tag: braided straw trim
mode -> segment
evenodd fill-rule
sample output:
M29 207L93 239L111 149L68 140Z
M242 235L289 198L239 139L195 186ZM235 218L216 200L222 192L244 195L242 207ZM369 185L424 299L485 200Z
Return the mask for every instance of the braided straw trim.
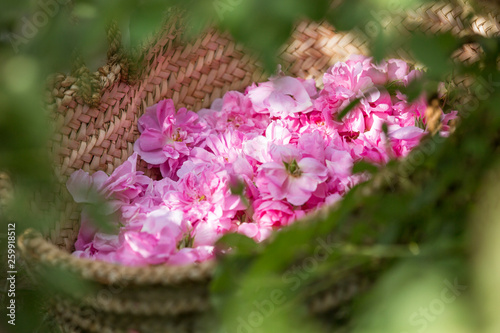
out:
M103 310L66 299L57 298L50 310L62 328L64 332L82 332L82 328L87 332L129 332L134 329L140 332L208 332L206 322L209 318L210 307L196 311L191 311L176 316L164 311L158 311L150 313L133 309L124 316L112 310ZM368 289L372 282L369 278L360 275L351 277L338 283L329 291L314 298L309 301L309 312L317 314L326 313L333 308L337 308L350 301L356 295ZM143 306L144 304L139 303L135 306Z
M104 291L99 295L90 295L82 300L76 300L76 304L89 306L98 311L111 312L118 314L125 314L132 313L138 315L167 315L174 316L192 312L202 312L210 309L211 305L208 293L208 288L207 284L191 284L184 287L172 289L164 288L148 288L143 286L125 289L121 292L114 295Z
M322 293L313 295L308 303L309 310L311 313L318 314L326 312L332 309L338 308L343 304L351 300L356 296L369 289L373 282L372 280L364 274L359 273L351 276L337 284L332 288Z
M207 332L207 327L203 324L209 319L206 313L194 312L175 317L162 315L146 316L131 314L124 316L111 313L95 311L91 308L61 299L59 299L54 304L49 311L56 319L59 324L62 331L67 333L71 332L120 333L144 332L173 333L184 333Z
M153 285L176 285L186 282L196 282L205 281L211 277L215 266L213 260L190 266L171 266L163 265L143 267L127 266L80 258L75 257L48 242L39 234L30 229L19 237L18 241L18 245L21 251L28 261L41 262L50 266L58 266L70 272L75 273L84 278L98 282L102 284L110 284L118 282L124 282L128 284Z

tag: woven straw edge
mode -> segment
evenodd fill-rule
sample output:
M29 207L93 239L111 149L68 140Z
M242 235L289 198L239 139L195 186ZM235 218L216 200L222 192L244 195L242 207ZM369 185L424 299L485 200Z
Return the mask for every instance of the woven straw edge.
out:
M17 243L20 250L27 262L40 261L52 266L59 266L86 279L104 284L112 284L119 281L123 282L136 283L147 285L174 285L187 282L206 281L213 275L213 271L215 267L215 261L211 260L197 264L186 265L182 266L169 266L165 265L149 266L128 266L82 258L78 258L73 256L68 252L47 241L40 233L32 229L27 229L18 239ZM144 271L146 267L148 271L146 275ZM116 272L116 274L108 274L112 271Z

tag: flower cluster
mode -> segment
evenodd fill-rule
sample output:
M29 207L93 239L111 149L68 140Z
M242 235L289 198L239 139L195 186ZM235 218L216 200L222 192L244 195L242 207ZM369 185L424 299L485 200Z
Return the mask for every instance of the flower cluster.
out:
M337 63L324 74L324 88L318 91L314 81L284 76L273 77L269 81L248 87L245 92L229 91L209 108L196 113L183 108L176 110L172 100L164 100L149 108L137 123L141 134L134 147L135 153L109 177L101 171L91 175L81 170L72 175L67 185L76 202L92 203L97 194L109 199L109 216L117 217L118 235L104 234L94 224L89 213L84 209L74 255L130 265L153 264L184 264L203 261L213 257L215 241L224 234L232 232L241 233L259 242L269 237L272 231L289 224L324 205L336 202L354 185L366 179L366 174L352 174L353 163L363 160L382 165L392 158L405 157L427 132L419 124L425 124L424 116L427 105L423 97L410 104L400 91L389 93L384 84L406 85L419 74L402 61L393 59L376 65L368 58L356 56L344 63ZM135 169L138 157L161 171L162 179L154 180ZM455 113L442 115L442 135L446 135L446 122L455 117ZM356 99L360 102L340 120L339 113ZM387 133L381 128L387 124Z

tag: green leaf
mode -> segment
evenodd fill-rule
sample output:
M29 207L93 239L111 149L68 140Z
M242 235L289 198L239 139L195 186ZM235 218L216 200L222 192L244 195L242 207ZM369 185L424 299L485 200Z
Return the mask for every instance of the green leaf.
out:
M39 272L45 287L43 291L52 294L57 292L77 298L81 298L89 294L95 293L97 289L97 285L87 280L72 272L57 266L48 266Z
M410 44L411 50L415 57L429 68L429 74L436 78L441 78L450 73L453 67L451 59L452 52L456 50L459 45L457 39L450 33L444 33L446 34L433 35L415 34L411 37Z
M353 108L357 106L361 99L360 98L356 98L347 105L343 110L339 112L337 116L337 120L341 121Z
M216 247L221 248L227 249L231 249L231 252L235 254L242 254L246 255L251 254L255 254L259 247L257 243L252 239L244 235L236 233L230 233L232 234L227 234L220 238L216 244Z
M370 12L373 8L371 1L365 1L353 0L351 1L344 1L342 2L328 13L327 18L330 23L337 29L342 30L351 30L357 27L364 27L366 23L372 19Z
M352 169L353 174L365 172L370 172L368 173L373 174L377 172L378 171L378 167L368 162L364 161L360 161L355 163Z

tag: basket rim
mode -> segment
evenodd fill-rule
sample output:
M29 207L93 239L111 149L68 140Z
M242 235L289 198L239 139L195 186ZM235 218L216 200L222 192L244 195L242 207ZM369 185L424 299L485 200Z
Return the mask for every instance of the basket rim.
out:
M32 260L43 262L46 265L63 267L85 279L91 280L103 284L112 284L118 282L125 282L131 284L137 283L143 285L174 285L189 282L201 282L209 280L213 275L216 264L216 260L214 259L198 263L183 265L154 265L128 266L115 263L75 257L70 253L45 239L41 233L30 228L24 231L22 235L18 237L17 244L23 256L28 262Z

